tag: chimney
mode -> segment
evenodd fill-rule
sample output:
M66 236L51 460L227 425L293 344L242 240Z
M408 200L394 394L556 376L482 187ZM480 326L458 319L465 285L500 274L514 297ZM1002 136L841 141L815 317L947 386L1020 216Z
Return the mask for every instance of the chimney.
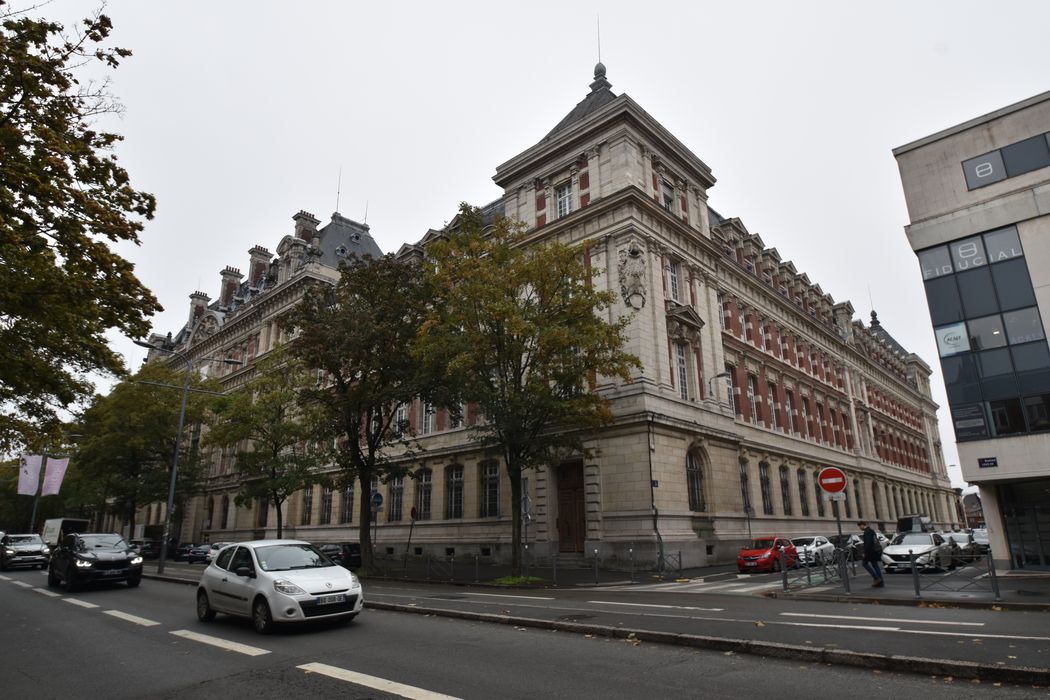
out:
M320 222L312 213L301 210L292 218L295 223L295 237L302 239L309 243L317 236L317 227Z
M188 326L192 327L195 322L205 313L210 300L208 295L198 290L189 295L191 302L190 313L188 322Z
M221 280L220 307L229 308L232 302L235 293L243 276L239 269L228 266L221 272Z
M257 245L248 251L250 257L249 272L249 286L255 289L259 289L266 276L272 254L264 247Z

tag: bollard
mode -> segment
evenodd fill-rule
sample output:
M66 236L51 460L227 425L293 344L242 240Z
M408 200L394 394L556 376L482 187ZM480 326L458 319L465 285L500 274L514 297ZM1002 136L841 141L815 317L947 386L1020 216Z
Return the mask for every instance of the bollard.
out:
M784 547L779 547L779 559L782 576L782 583L783 589L786 593L789 589L787 566L786 557Z
M556 551L552 556L552 577L553 585L557 587L557 562L558 556Z
M455 553L450 558L450 581L455 581Z
M479 555L475 553L475 583L479 583Z
M526 579L528 576L528 550L529 546L527 543L524 545L523 564L523 574Z
M989 566L989 574L995 601L1001 601L1001 598L999 586L991 550L989 550L987 554Z
M840 573L844 586L844 590L847 595L851 595L851 587L848 558L848 550L844 549L839 551L841 551L840 564Z
M408 556L407 551L403 556L403 578L408 579L407 572Z
M633 544L629 549L630 574L630 579L631 583L635 583L634 572L633 547Z
M913 550L909 550L909 556L915 593L915 598L921 598L919 574L916 559Z
M804 547L804 551L806 552L806 561L805 566L807 581L807 587L812 587L812 581L811 564L809 560L808 551L808 547Z
M599 582L598 573L598 550L594 548L594 568L595 586L597 586Z

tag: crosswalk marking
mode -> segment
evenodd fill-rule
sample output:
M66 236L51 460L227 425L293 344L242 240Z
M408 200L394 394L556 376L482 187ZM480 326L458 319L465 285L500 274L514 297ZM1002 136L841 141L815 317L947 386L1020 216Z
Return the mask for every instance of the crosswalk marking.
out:
M663 582L659 583L604 587L603 590L612 591L695 593L705 593L717 591L721 594L736 595L751 595L757 591L770 590L782 587L782 583L778 581L772 581L767 579L765 583L755 585L753 579L749 581L746 576L744 580L738 579L731 582L722 582L714 581L706 583L701 582L689 583Z
M355 672L321 663L309 663L296 667L309 673L316 673L395 695L413 700L459 700L453 696L446 695L372 676Z
M612 605L634 607L644 607L662 609L667 609L710 612L722 612L724 608L711 608L688 606L679 606L659 604L635 603L616 601L608 601L592 600L587 602L591 604Z
M208 635L201 634L187 630L177 630L169 632L173 635L206 644L227 650L251 656L257 656L270 653L271 651L231 641Z

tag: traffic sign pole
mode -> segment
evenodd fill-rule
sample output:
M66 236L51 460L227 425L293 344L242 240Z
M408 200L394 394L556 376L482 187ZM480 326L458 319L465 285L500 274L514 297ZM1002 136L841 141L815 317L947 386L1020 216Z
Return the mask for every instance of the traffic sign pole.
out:
M844 500L846 484L846 477L844 472L836 467L825 467L818 473L817 483L831 502L835 516L839 540L843 555L840 559L840 573L846 593L850 594L849 573L845 555L849 550L844 544L841 522L839 500Z

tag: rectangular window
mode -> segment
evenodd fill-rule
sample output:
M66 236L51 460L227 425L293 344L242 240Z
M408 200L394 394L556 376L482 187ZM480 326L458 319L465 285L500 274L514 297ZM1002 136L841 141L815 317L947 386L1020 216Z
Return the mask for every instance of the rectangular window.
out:
M688 498L690 510L696 512L701 512L706 511L706 501L704 489L704 483L702 467L700 462L691 451L687 456L687 480Z
M352 521L352 513L354 497L354 489L352 485L343 488L342 505L342 509L340 521L343 525Z
M775 398L777 394L777 385L770 382L767 386L768 394L767 399L771 425L772 429L779 429L780 427L778 420L776 408Z
M429 402L422 402L421 433L425 435L434 432L434 424L435 410L433 404Z
M480 464L481 486L481 499L479 517L499 517L499 482L500 476L498 463L494 461L488 461Z
M745 513L750 513L752 510L751 505L749 483L749 473L748 475L749 466L747 462L740 462L740 483L742 502Z
M393 430L396 437L401 437L408 429L408 408L406 403L399 403L395 410Z
M301 518L300 524L305 526L310 524L312 519L313 497L313 485L307 485L303 491L303 496Z
M572 212L572 186L570 181L560 185L555 188L555 196L557 207L557 217L560 218L566 216Z
M725 302L722 294L717 295L717 302L719 318L719 325L721 330L726 330L726 317Z
M751 423L757 425L759 422L759 412L757 378L749 373L747 390L749 403L751 411Z
M798 417L795 412L795 399L793 391L789 390L785 390L785 409L789 428L793 434L798 433Z
M668 266L668 275L670 294L672 300L677 301L681 301L679 285L681 266L677 260L671 260Z
M825 509L823 497L823 491L816 479L814 477L813 484L816 500L816 505L818 517L825 517Z
M320 524L325 525L330 524L332 516L332 508L333 492L332 488L327 486L323 488L320 520Z
M769 468L768 464L760 464L760 485L763 509L764 514L771 515L774 513L771 494L771 488Z
M783 514L787 516L793 515L793 507L790 486L790 473L787 466L781 466L779 470L781 491L783 507Z
M674 346L676 359L677 375L679 386L679 392L682 399L689 400L689 381L687 349L686 343L675 343Z
M668 181L662 181L662 202L663 206L667 211L672 212L674 211L674 188Z
M452 465L446 469L446 508L445 519L459 519L463 517L463 467L459 465Z
M758 318L757 323L757 338L754 340L758 348L765 350L766 348L765 336L766 332L765 322L763 318Z
M393 522L398 522L402 520L403 516L403 505L404 477L398 476L391 481L389 486L388 521Z
M432 472L429 468L420 471L418 475L417 492L417 518L420 520L431 520L432 488Z
M800 497L800 507L801 515L805 517L810 517L810 510L808 500L808 495L807 478L805 470L801 468L797 470L798 490Z

